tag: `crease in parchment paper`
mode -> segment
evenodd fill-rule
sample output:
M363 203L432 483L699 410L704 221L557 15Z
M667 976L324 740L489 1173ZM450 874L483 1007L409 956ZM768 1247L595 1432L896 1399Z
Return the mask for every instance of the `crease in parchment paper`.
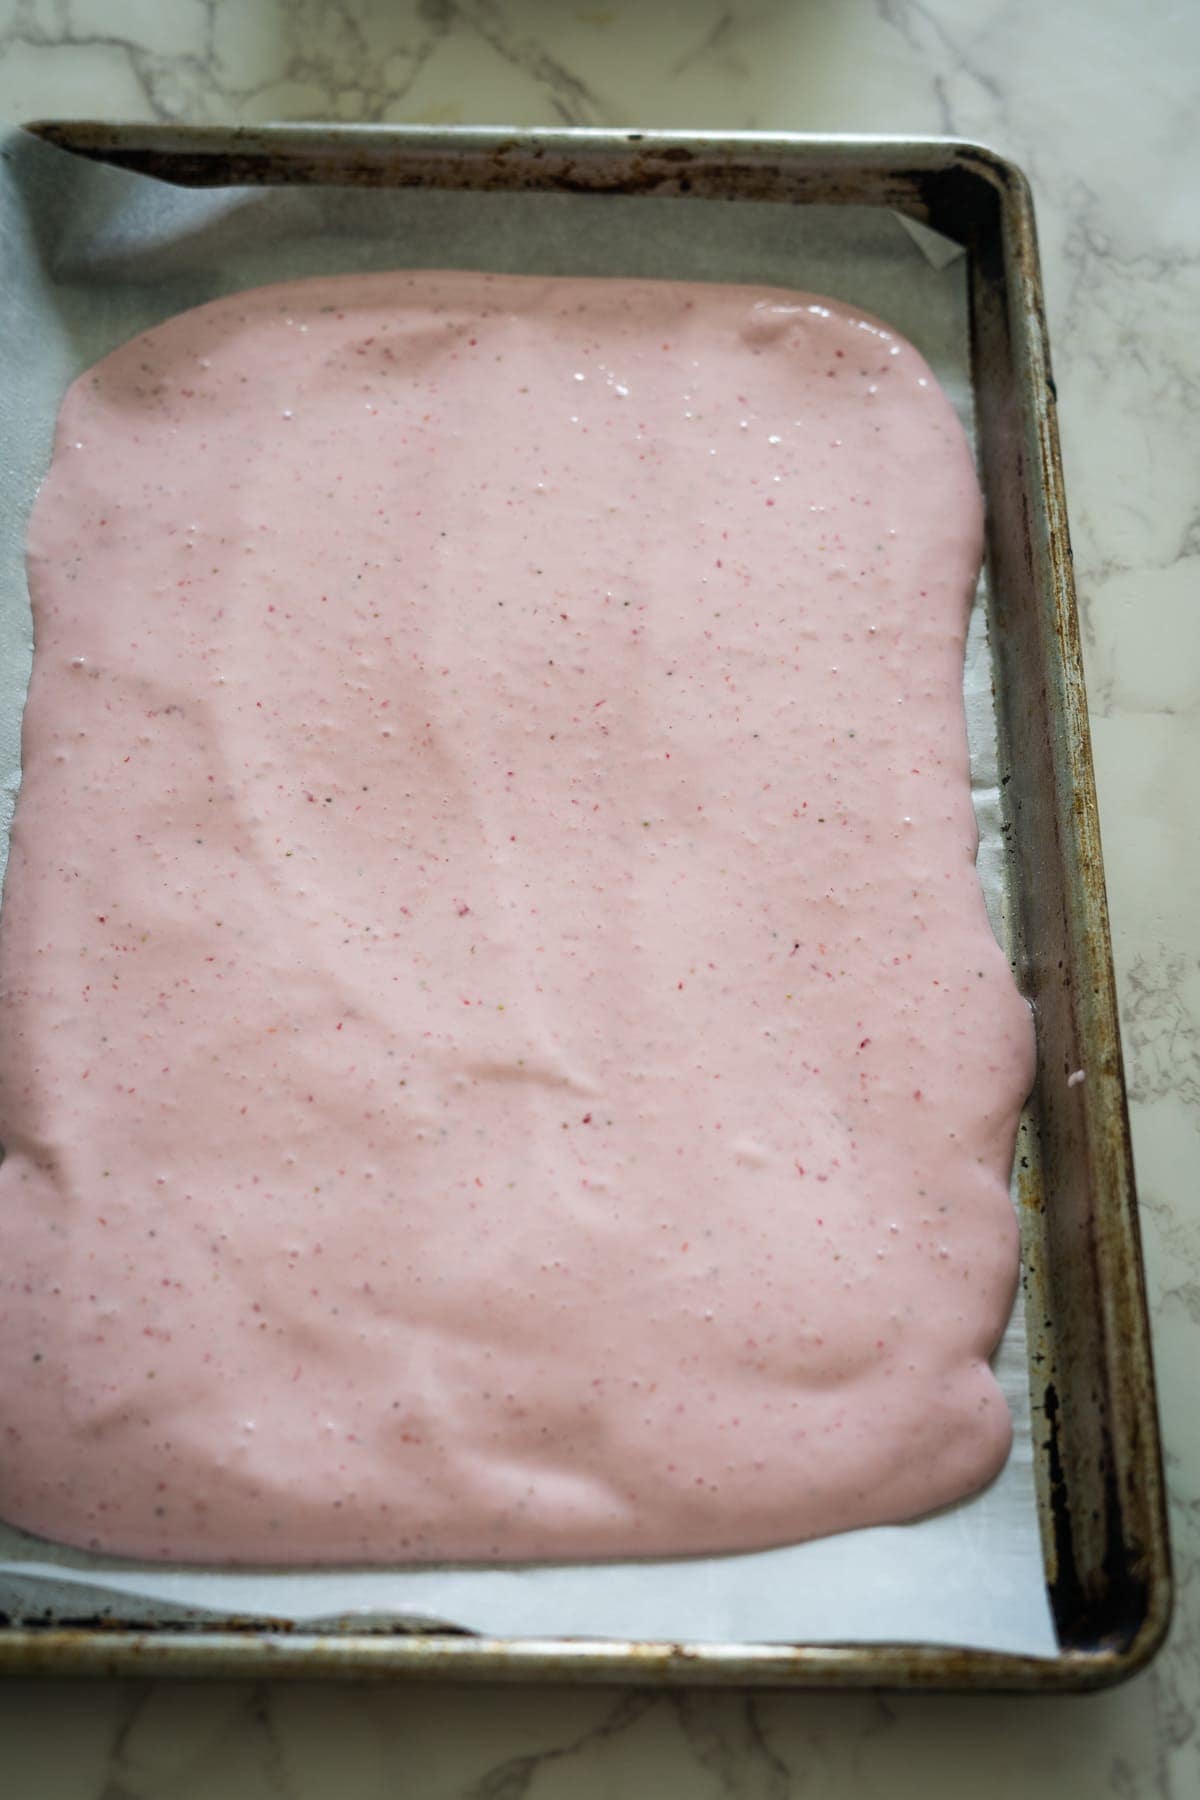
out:
M297 188L188 190L86 161L15 132L0 143L0 248L7 274L0 312L0 852L3 859L19 773L19 732L32 648L23 548L29 508L48 462L58 404L70 379L115 346L177 311L244 287L310 275L405 267L732 280L828 293L877 315L913 341L932 365L973 437L965 259L917 246L906 222L882 209L564 195ZM147 1564L77 1552L0 1525L0 1610L18 1619L105 1615L138 1623L236 1614L359 1629L418 1620L496 1636L589 1637L711 1642L925 1642L1046 1656L1056 1652L1037 1517L1023 1305L1020 1297L993 1364L1015 1420L1014 1447L1003 1473L982 1493L925 1519L756 1553L647 1562L486 1568L227 1571ZM983 583L971 621L964 684L980 842L979 869L994 926L1004 943L1008 857L1001 834L992 678Z

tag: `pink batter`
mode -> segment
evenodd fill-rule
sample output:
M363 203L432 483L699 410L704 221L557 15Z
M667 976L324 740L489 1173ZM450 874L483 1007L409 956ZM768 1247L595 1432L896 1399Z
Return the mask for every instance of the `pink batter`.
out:
M109 356L71 388L28 542L37 649L1 941L0 1513L43 1535L138 1557L273 1562L543 1559L733 1550L916 1515L984 1484L1005 1461L1011 1424L988 1364L1015 1291L1018 1235L1006 1187L1018 1107L1032 1076L1032 1023L989 928L977 876L961 686L965 622L981 550L981 504L965 436L920 355L876 322L808 296L716 286L403 274L312 281L237 295L172 320Z

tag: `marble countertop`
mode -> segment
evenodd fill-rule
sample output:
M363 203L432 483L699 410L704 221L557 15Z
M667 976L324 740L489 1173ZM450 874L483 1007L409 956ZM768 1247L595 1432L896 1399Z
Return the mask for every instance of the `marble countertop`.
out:
M882 1797L1115 1795L1121 1800L1192 1800L1200 1788L1200 1432L1192 1385L1200 1344L1200 1211L1195 1178L1200 1137L1200 844L1192 795L1200 754L1200 356L1200 194L1195 181L1195 123L1200 114L1200 8L1152 0L840 0L241 0L0 0L0 118L72 116L203 121L295 119L612 125L953 134L988 141L1026 168L1038 208L1081 608L1167 1458L1178 1596L1171 1641L1153 1669L1114 1694L1056 1702L855 1696L732 1695L163 1683L14 1683L0 1688L0 1785L16 1800L378 1800L399 1793L431 1800L600 1800L600 1796Z

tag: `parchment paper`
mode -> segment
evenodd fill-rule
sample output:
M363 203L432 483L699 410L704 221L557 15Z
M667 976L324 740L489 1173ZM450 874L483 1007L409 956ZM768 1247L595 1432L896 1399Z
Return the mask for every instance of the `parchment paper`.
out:
M964 259L954 246L879 209L545 195L362 191L329 188L185 190L81 160L15 132L0 147L0 240L4 271L0 333L0 867L19 776L19 730L32 642L22 549L28 510L47 463L58 402L70 379L114 346L180 309L253 284L313 274L406 267L465 267L517 272L615 274L770 283L833 295L882 316L922 349L973 434ZM0 1609L20 1618L105 1614L133 1621L238 1613L354 1626L433 1620L484 1634L736 1642L915 1641L1052 1655L1057 1647L1045 1587L1034 1491L1024 1319L1020 1299L994 1365L1015 1418L1015 1445L1005 1471L983 1494L916 1523L861 1531L764 1553L672 1561L536 1568L224 1572L135 1563L70 1551L0 1525ZM972 619L965 682L983 880L994 925L1003 941L1007 861L1000 830L990 659L982 591Z

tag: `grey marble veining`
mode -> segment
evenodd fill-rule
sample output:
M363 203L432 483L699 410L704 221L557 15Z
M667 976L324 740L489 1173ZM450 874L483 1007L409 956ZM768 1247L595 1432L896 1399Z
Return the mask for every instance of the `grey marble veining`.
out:
M22 1683L0 1690L0 1784L18 1800L239 1800L416 1795L422 1800L591 1800L610 1795L881 1797L1117 1796L1119 1800L1194 1800L1200 1784L1200 1434L1192 1376L1200 1348L1200 845L1193 788L1200 761L1200 209L1194 141L1200 110L1200 7L1146 0L840 0L293 0L0 0L0 115L215 120L291 118L647 125L953 133L992 142L1027 168L1038 204L1080 598L1168 1464L1178 1584L1177 1616L1168 1650L1148 1674L1116 1694L1060 1703L859 1697L634 1696L584 1692Z

